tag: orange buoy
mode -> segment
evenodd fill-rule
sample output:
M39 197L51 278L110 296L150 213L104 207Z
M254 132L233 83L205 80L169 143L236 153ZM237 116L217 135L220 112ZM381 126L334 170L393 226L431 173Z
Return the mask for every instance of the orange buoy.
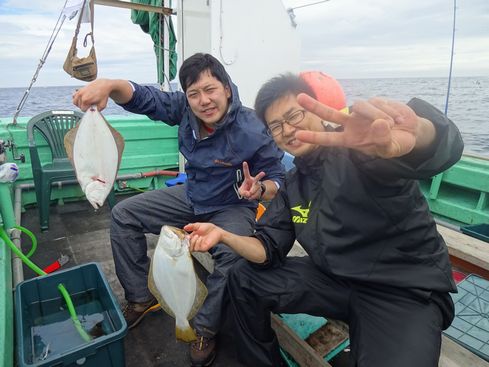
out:
M338 110L344 109L347 105L346 98L342 87L338 81L332 77L322 72L316 71L306 71L299 74L299 75L312 89L315 94L318 101L328 106Z

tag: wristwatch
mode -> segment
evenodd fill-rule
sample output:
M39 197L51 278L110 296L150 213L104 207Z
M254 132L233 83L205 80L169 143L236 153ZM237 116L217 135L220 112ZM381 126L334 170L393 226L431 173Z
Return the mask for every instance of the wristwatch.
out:
M260 187L261 191L260 198L261 199L265 193L267 188L266 189L266 184L264 184L264 183L260 181Z

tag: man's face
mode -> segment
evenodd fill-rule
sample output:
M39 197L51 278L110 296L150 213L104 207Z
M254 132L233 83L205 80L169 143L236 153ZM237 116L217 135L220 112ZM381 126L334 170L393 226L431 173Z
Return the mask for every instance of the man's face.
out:
M208 125L213 125L220 121L227 112L229 103L228 98L232 95L229 87L222 84L219 80L212 76L209 70L205 70L200 75L199 79L188 87L186 91L187 100L194 114L203 122Z
M283 150L297 157L305 155L317 148L317 145L306 143L295 139L295 132L300 130L319 131L325 131L320 118L309 112L299 105L294 95L290 94L279 99L272 103L265 111L265 119L269 128L272 132L273 138L278 146ZM292 126L284 120L294 124ZM277 134L281 127L282 131Z

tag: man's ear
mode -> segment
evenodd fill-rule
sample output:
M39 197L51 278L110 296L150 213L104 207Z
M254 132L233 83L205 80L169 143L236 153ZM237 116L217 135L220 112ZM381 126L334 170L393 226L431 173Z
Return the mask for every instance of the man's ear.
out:
M232 95L230 86L228 85L226 85L225 88L225 93L227 98L229 99L231 96Z

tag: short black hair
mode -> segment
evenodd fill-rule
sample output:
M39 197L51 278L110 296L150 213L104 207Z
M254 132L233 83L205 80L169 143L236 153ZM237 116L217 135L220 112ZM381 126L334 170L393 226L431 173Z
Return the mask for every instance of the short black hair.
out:
M317 98L311 87L301 78L297 75L290 73L285 73L272 78L263 85L258 92L255 101L255 105L254 105L257 116L266 124L265 117L265 113L269 106L279 99L291 94L295 96L301 93L304 93L314 98Z
M179 72L179 78L180 84L184 92L186 92L187 88L198 80L201 73L207 70L209 71L211 75L221 82L225 86L229 86L229 77L223 66L216 58L209 54L203 53L196 53L184 61L181 66Z

